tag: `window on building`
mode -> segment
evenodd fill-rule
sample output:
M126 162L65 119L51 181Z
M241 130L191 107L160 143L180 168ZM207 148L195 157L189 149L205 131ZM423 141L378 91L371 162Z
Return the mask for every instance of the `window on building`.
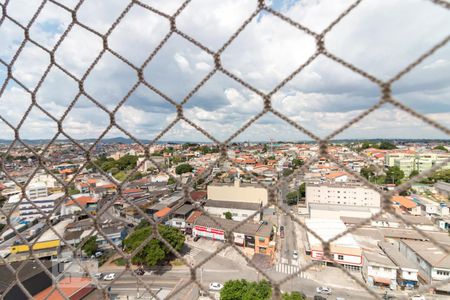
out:
M445 276L449 276L450 274L450 272L448 271L437 270L437 274L440 275Z
M337 259L339 260L343 260L344 258L344 256L342 255L338 255Z

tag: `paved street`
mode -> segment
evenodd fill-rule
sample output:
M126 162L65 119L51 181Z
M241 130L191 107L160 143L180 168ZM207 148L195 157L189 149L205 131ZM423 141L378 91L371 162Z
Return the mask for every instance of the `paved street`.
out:
M223 283L229 280L238 279L246 279L250 281L263 280L264 276L245 264L237 263L233 260L220 256L216 256L197 269L196 275L198 279L207 290L210 282L218 282ZM152 289L172 289L181 283L183 279L189 278L190 272L188 268L182 267L166 271L159 274L145 275L141 277ZM322 285L316 281L312 280L310 274L306 273L301 274L281 285L282 291L301 291L310 297L314 297L316 287ZM333 299L338 296L347 299L371 299L362 288L354 287L336 288L332 286L333 294ZM289 264L278 264L272 269L265 272L274 281L279 281L299 270ZM112 291L124 291L137 288L136 279L130 274L125 274L113 283ZM192 284L182 290L183 298L178 299L197 299L198 295L198 290L194 284ZM189 253L195 253L194 257L197 262L202 261L210 254L206 251L197 249ZM105 273L109 270L101 270Z

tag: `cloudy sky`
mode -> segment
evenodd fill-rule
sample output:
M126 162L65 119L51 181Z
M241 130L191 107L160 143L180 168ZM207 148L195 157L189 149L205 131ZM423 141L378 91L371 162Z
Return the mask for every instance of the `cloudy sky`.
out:
M49 55L28 41L14 60L24 36L23 30L7 18L0 27L0 58L6 64L12 63L13 76L31 90L36 90L36 101L57 119L63 118L63 131L75 138L96 138L104 132L110 121L109 116L88 98L95 99L110 111L134 88L128 99L115 113L116 123L138 139L153 139L176 118L176 109L171 103L142 84L137 85L137 72L107 50L86 77L86 72L104 46L100 37L75 24L55 50L55 60L75 78L84 79L85 95L79 96L68 114L64 114L79 92L78 83L54 65L40 84L41 79L50 62ZM450 11L425 0L365 0L326 35L325 44L328 51L381 80L388 80L425 52L450 34ZM273 108L317 136L325 137L376 103L380 97L379 86L323 55L319 56L272 96ZM271 14L263 12L256 16L221 54L221 61L224 68L263 93L268 93L310 57L315 51L315 39ZM263 109L263 102L260 96L221 72L216 72L184 105L184 116L222 142ZM214 60L211 55L177 34L172 34L165 44L144 67L145 80L175 102L180 103L197 84L214 69ZM393 94L396 99L450 128L450 42L393 85ZM212 51L217 51L255 10L257 0L192 0L181 12L176 21L177 28L198 41ZM138 5L133 5L120 22L108 35L108 44L111 50L140 68L171 28L168 20ZM446 134L389 105L385 105L336 137L337 138L449 138ZM272 0L268 5L317 33L321 32L354 1L318 0L280 1ZM32 39L47 49L53 49L71 21L71 13L48 1L31 25L29 34ZM129 2L123 0L85 0L77 12L77 21L104 35ZM301 140L310 138L273 114L265 114L234 140ZM0 115L15 127L31 104L31 96L14 81L9 79L0 97ZM27 139L52 138L57 132L56 123L34 106L20 128L20 136ZM13 0L7 5L7 15L26 27L42 1ZM209 141L204 135L185 122L179 121L163 136L161 140ZM141 0L146 4L168 15L173 15L182 4L182 0ZM13 131L0 119L0 139L12 139ZM118 128L112 128L105 137L125 136ZM6 81L6 67L0 63L0 84ZM72 9L79 1L57 0Z

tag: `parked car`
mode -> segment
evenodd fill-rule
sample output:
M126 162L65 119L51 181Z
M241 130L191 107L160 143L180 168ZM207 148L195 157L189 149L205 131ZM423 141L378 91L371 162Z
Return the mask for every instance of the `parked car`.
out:
M280 226L280 237L283 238L284 238L284 226Z
M294 250L293 253L292 258L295 260L299 259L298 258L298 254L297 250Z
M425 296L421 295L415 295L410 298L412 300L426 300Z
M316 290L317 293L320 294L331 295L331 289L327 287L317 287Z
M98 258L102 256L103 256L103 252L99 251L98 250L95 254L95 257Z
M139 276L141 276L145 274L145 273L144 269L140 268L139 268L135 270L134 269L134 273Z
M95 273L97 274L93 274L93 277L98 279L102 278L103 274L101 273Z
M200 238L200 236L195 236L193 240L195 242L197 242Z
M316 300L328 300L326 298L320 295L315 295L313 299Z
M105 281L111 281L115 279L116 275L115 273L110 273L108 274L103 277L104 282Z
M209 286L209 289L213 291L220 291L223 287L223 285L219 283L215 282L211 282Z

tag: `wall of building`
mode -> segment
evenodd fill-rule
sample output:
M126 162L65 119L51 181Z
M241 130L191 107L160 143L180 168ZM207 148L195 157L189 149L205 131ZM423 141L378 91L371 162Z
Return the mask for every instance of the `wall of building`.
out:
M261 187L255 186L241 186L239 182L235 182L235 185L216 185L212 184L207 187L207 195L208 199L214 200L227 201L242 202L255 203L266 205L268 201L268 194L266 189Z
M362 266L362 256L360 255L355 255L344 253L345 252L340 253L336 253L331 251L330 253L335 261L335 263L343 264L347 264L359 266ZM311 257L313 260L322 261L330 261L328 258L324 257L324 252L319 250L312 250L311 253Z
M204 206L204 210L211 214L213 216L219 217L221 218L225 218L224 213L227 212L231 212L232 214L232 219L236 221L241 221L246 219L251 215L257 211L253 210L235 209L230 208L210 207ZM259 221L259 214L258 214L252 219L255 221Z
M380 195L378 192L368 188L360 187L354 187L335 185L306 185L306 201L307 205L310 203L333 204L365 206L372 207L380 207Z
M349 207L342 205L339 210L335 209L336 210L331 210L316 208L309 208L310 218L315 219L313 218L322 219L339 219L342 217L369 218L374 214L380 210L376 210L370 211L372 210L363 211L347 209Z

